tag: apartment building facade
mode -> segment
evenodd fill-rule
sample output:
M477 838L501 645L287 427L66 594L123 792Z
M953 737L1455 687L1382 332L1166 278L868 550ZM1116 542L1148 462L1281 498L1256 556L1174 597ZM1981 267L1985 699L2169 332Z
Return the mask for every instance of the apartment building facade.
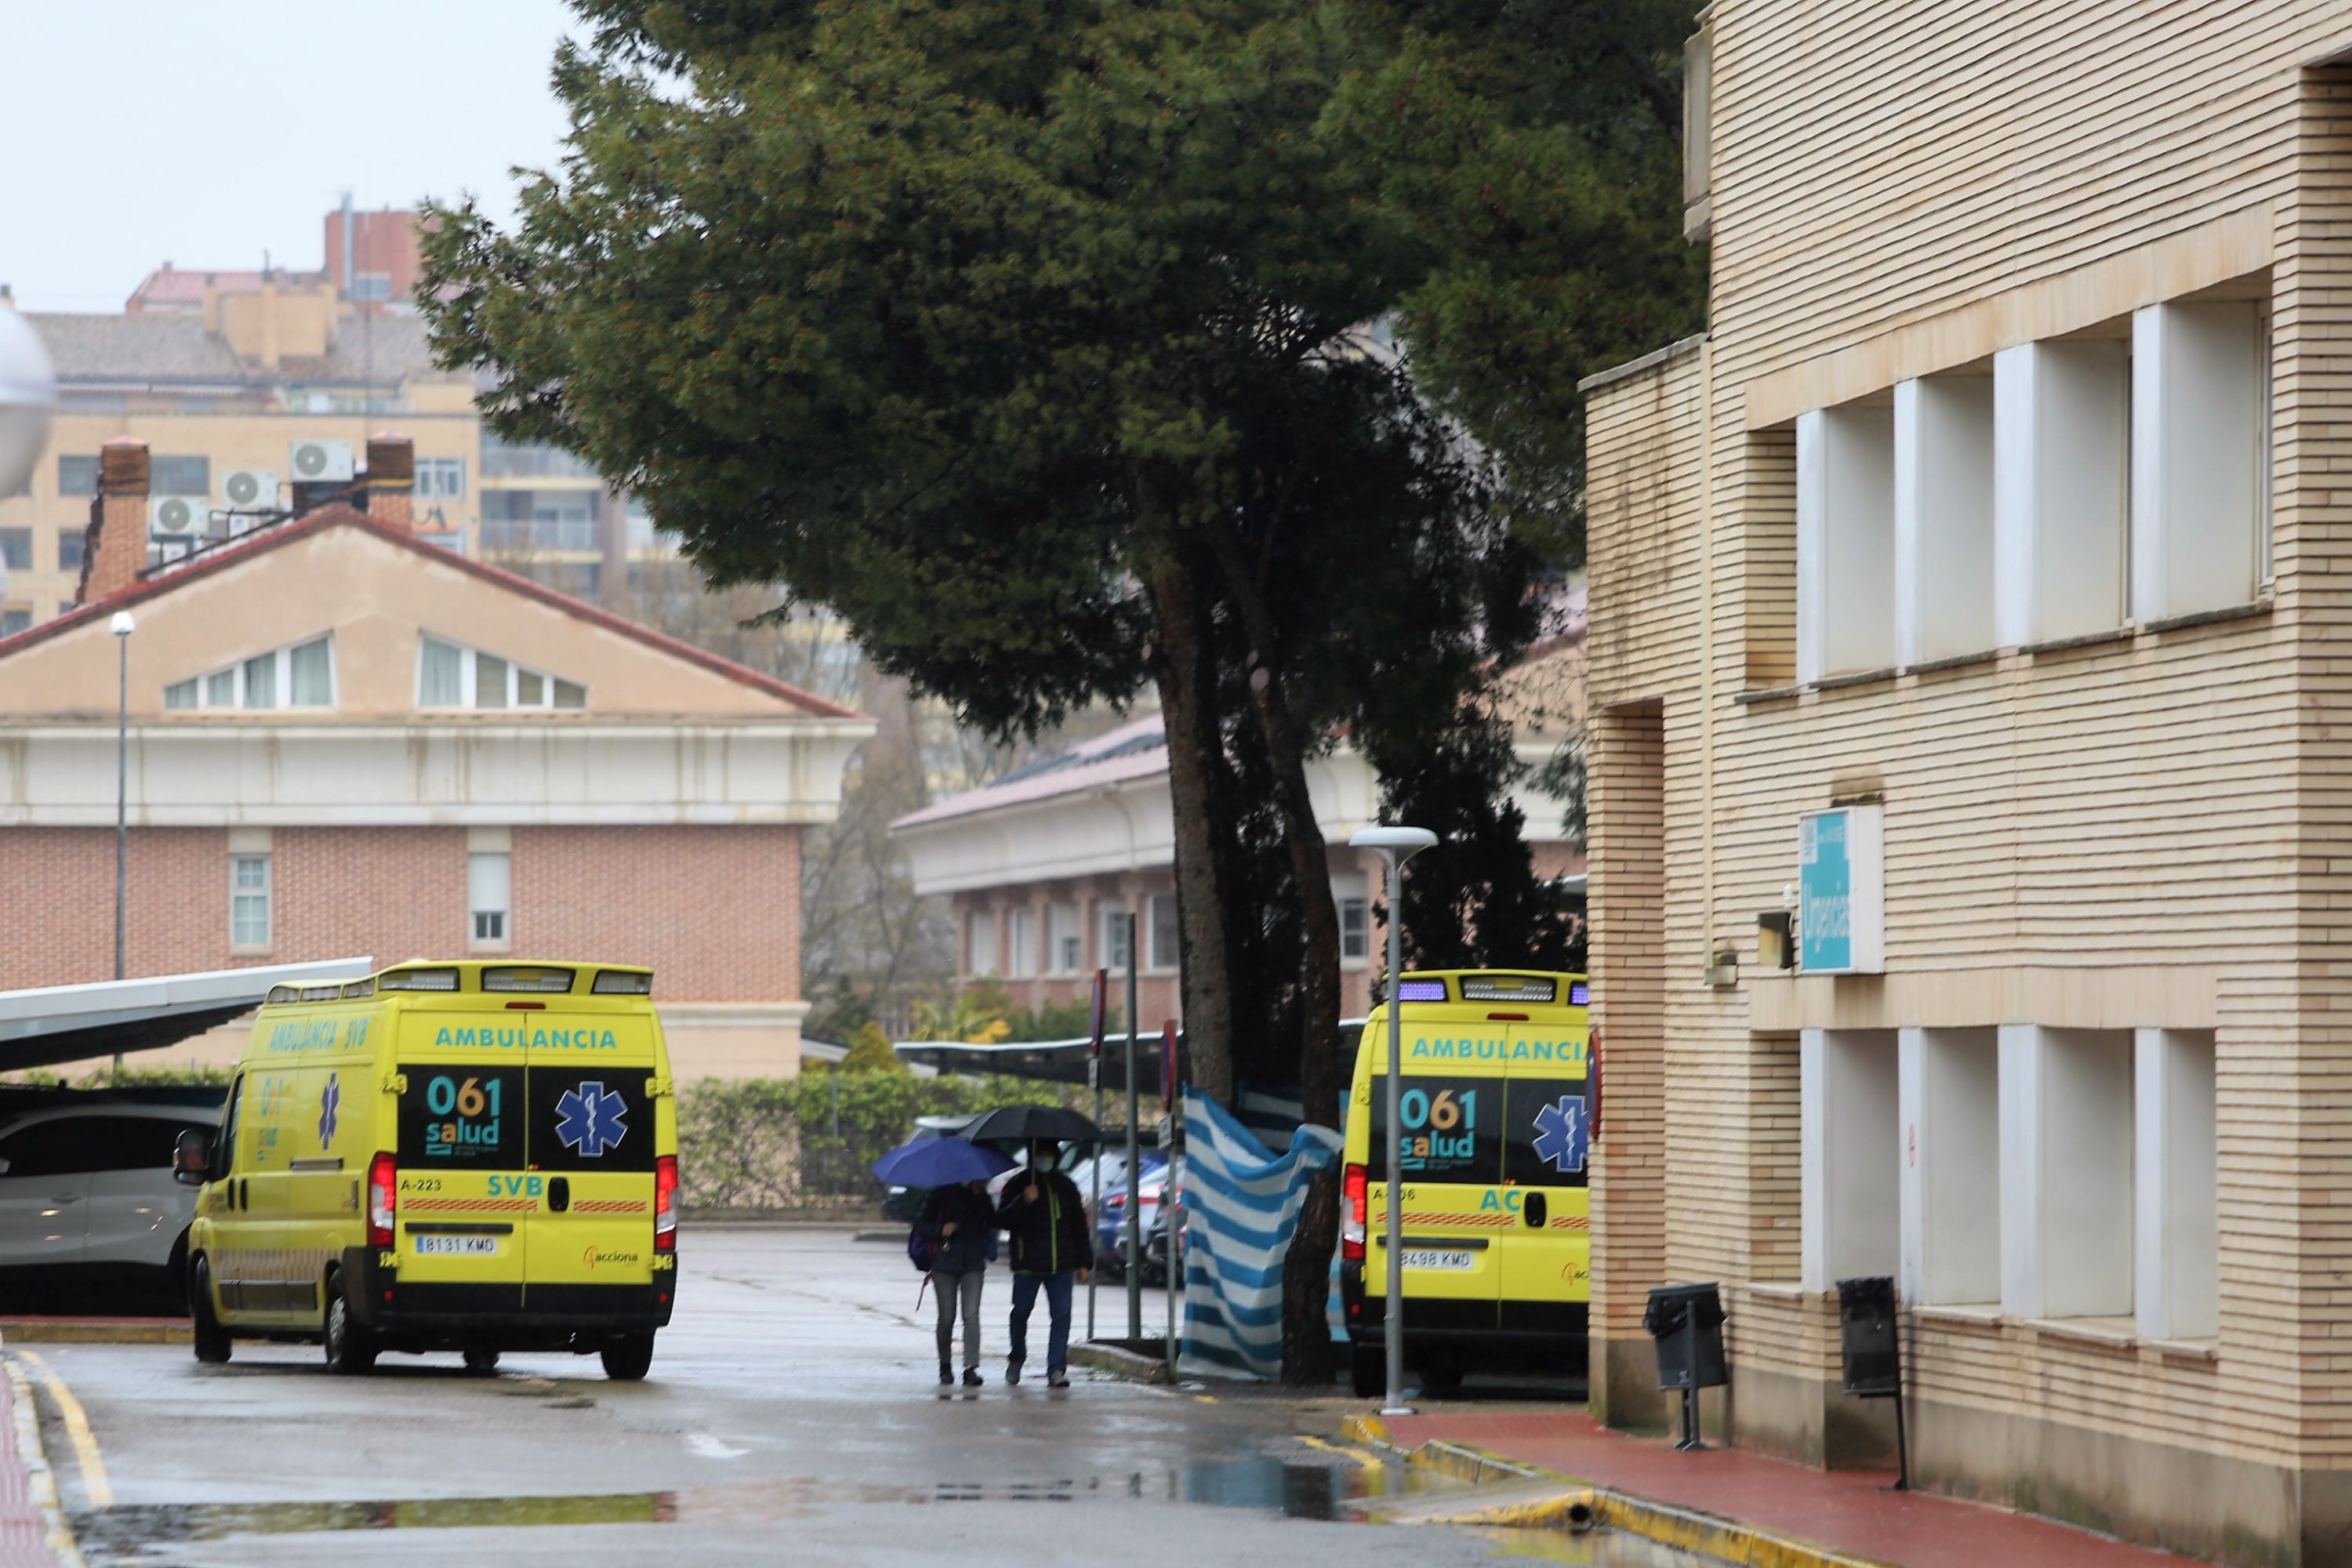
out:
M105 447L78 603L64 615L0 641L0 990L106 980L114 974L117 778L128 823L122 967L131 976L371 954L383 962L430 954L607 958L648 964L680 1076L790 1076L800 1057L800 837L835 815L847 757L874 727L854 712L416 535L406 442L379 439L369 447L360 510L340 502L171 561L150 561L151 453L131 440ZM171 1051L173 1059L234 1061L242 1027L232 1025Z
M674 557L642 508L568 452L506 443L481 428L471 375L445 373L433 363L412 296L418 264L412 212L333 213L324 218L325 268L228 272L163 267L143 280L120 313L27 313L57 369L58 409L47 449L18 494L0 499L0 636L47 620L70 605L100 447L125 436L147 443L153 459L152 533L160 552L308 505L350 482L369 438L394 426L415 444L418 534L434 543L501 563L572 595L618 607Z
M1888 1408L1840 1394L1836 1280L1891 1275L1901 1292L1914 1479L2232 1563L2352 1563L2352 1300L2339 1287L2352 1253L2345 868L2352 860L2337 778L2352 696L2342 659L2352 503L2340 474L2352 425L2352 19L2336 5L2008 6L1957 0L1912 14L1721 0L1701 16L1688 227L1713 241L1709 331L1590 382L1593 971L1609 1108L1594 1164L1593 1403L1613 1423L1661 1420L1642 1306L1662 1282L1720 1281L1733 1375L1708 1418L1735 1443L1837 1466L1892 1452Z

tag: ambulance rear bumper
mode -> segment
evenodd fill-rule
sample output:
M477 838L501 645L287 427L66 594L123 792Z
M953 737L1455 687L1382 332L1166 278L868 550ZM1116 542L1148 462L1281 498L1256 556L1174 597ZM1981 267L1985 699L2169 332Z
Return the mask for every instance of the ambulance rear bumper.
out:
M349 1248L344 1253L345 1279L354 1282L350 1305L362 1325L390 1339L486 1345L512 1349L564 1348L576 1339L651 1332L670 1323L677 1279L674 1268L659 1273L647 1284L485 1284L401 1281L396 1268L383 1268L380 1252L372 1248Z

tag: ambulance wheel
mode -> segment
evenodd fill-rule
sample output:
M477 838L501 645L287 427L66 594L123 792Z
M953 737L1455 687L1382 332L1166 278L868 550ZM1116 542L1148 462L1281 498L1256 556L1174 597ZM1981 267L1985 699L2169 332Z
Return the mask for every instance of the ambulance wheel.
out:
M231 1334L219 1322L214 1310L208 1258L199 1256L194 1261L189 1276L193 1348L195 1359L205 1365L228 1363L234 1352Z
M615 1381L640 1381L647 1374L654 1351L655 1334L647 1332L624 1336L606 1342L599 1351L602 1363L608 1379Z
M324 1359L328 1370L338 1374L362 1374L373 1369L379 1352L372 1332L355 1321L344 1294L341 1274L330 1275L327 1285L328 1295L323 1338Z
M494 1349L476 1349L464 1352L464 1364L469 1372L483 1375L494 1374L499 1365L500 1352Z
M1350 1373L1352 1392L1357 1398L1382 1397L1386 1392L1386 1370L1384 1347L1378 1345L1351 1345Z

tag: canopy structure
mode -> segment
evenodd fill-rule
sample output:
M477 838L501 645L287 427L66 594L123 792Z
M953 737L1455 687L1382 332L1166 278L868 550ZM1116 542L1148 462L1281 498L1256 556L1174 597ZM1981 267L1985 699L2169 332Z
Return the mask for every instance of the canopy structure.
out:
M1089 1084L1088 1059L1092 1042L1083 1036L1075 1039L980 1044L934 1041L894 1042L893 1050L908 1065L945 1073L981 1076L1003 1076L1083 1086ZM1161 1081L1161 1035L1156 1031L1138 1036L1135 1047L1137 1085L1144 1092L1157 1093ZM1124 1093L1126 1036L1107 1037L1101 1048L1101 1088Z
M347 958L0 992L0 1071L16 1071L68 1062L166 1047L223 1025L260 1005L272 985L362 978L375 970L371 957Z

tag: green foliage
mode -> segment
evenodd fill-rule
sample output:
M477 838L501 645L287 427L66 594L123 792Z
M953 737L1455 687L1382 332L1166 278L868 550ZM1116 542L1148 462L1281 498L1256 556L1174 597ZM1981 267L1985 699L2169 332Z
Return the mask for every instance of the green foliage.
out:
M1089 996L1080 995L1064 1003L1045 1002L1034 1008L1011 1012L1006 1017L1007 1032L1003 1037L1008 1041L1051 1041L1087 1037L1091 1032L1092 1005ZM1115 1034L1124 1037L1124 1007L1113 1005L1106 1008L1106 1039Z
M1005 1038L1009 1027L1004 1016L1009 1002L1001 986L984 982L963 990L944 1005L919 1001L915 1005L915 1022L912 1039L991 1045Z
M844 1058L839 1065L839 1071L849 1074L883 1073L907 1074L910 1071L897 1055L887 1036L877 1022L868 1020L856 1032Z

